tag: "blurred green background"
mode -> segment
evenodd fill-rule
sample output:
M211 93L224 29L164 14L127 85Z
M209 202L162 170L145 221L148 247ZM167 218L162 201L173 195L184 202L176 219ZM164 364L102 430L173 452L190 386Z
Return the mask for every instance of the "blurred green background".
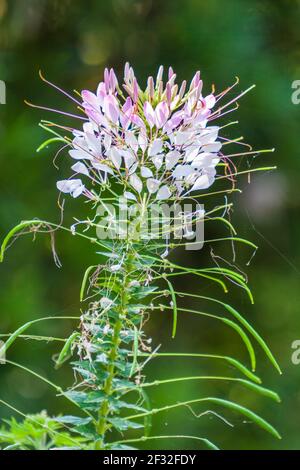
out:
M179 290L190 289L204 295L214 295L241 310L268 342L284 371L281 378L258 350L258 372L266 385L274 388L283 398L280 406L235 385L197 382L154 390L153 403L154 407L181 399L214 394L238 400L272 421L284 438L279 442L236 415L223 413L233 425L233 430L215 416L207 415L197 419L188 409L165 413L155 429L163 433L194 434L211 438L216 444L225 449L300 449L300 367L291 363L291 343L300 337L299 261L300 257L299 184L300 157L299 147L300 106L292 105L292 81L300 78L300 1L212 0L208 2L193 0L112 0L108 1L32 0L0 0L0 77L7 85L7 105L0 105L0 154L1 162L0 237L21 220L37 217L53 221L59 221L55 181L68 175L69 161L61 155L59 174L52 164L55 148L39 153L35 151L46 135L36 124L41 118L54 118L45 112L25 107L24 98L39 104L73 110L71 103L38 80L38 70L42 69L46 77L68 90L88 88L93 89L102 78L104 66L114 66L120 77L125 62L129 59L141 81L161 64L173 66L180 79L191 78L195 70L200 69L207 94L213 82L219 92L239 77L241 90L254 83L258 86L240 102L240 109L223 120L239 119L239 126L227 129L234 138L241 135L256 148L276 148L276 153L258 156L255 165L278 165L278 171L253 175L249 186L246 176L239 179L243 194L234 198L235 208L232 216L240 236L248 238L260 246L249 266L245 266L252 255L251 249L236 245L237 265L249 274L249 282L255 297L255 305L251 306L243 292L234 285L226 296L206 282L183 279L176 284ZM92 247L73 237L59 233L56 240L57 250L63 264L60 270L53 263L48 236L39 235L33 245L31 236L23 237L14 244L0 268L0 333L9 333L28 320L51 315L76 315L80 313L78 294L82 275L88 265L96 263ZM237 336L221 325L187 315L180 317L177 338L170 340L171 318L165 313L156 313L149 324L148 331L162 350L223 353L248 361L244 349ZM7 364L0 367L0 396L24 412L35 412L46 408L50 414L71 410L44 384ZM29 366L65 387L73 381L68 366L54 372L52 356L58 350L56 345L19 339L10 352L10 359ZM149 376L165 378L181 374L236 373L221 365L203 360L173 361L160 359L149 367ZM74 328L70 322L52 321L35 327L32 332L65 336ZM200 266L212 265L211 246L204 249L189 255L193 264ZM83 209L82 203L67 200L66 224ZM213 253L230 261L232 256L227 243L212 245ZM206 227L206 238L225 236L227 230L212 223ZM190 302L191 306L214 313L223 313L211 304ZM170 441L163 444L164 448L177 448L178 442ZM12 413L1 405L0 416L7 417ZM247 169L247 161L243 161L240 168ZM57 119L64 124L69 123L68 119ZM178 253L178 261L187 255Z

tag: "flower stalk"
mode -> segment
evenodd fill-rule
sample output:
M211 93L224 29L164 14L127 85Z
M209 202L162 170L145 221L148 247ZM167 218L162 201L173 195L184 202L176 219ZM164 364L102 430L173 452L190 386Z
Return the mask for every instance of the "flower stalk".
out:
M57 111L65 116L83 121L81 128L65 127L43 120L40 126L52 135L38 148L39 152L51 143L63 143L61 150L68 148L72 173L68 179L56 181L59 193L83 198L92 207L84 220L76 218L71 227L35 219L20 223L5 237L0 252L0 262L6 250L20 233L49 232L55 263L60 267L54 243L55 230L62 229L91 243L102 260L86 269L79 297L85 307L80 317L80 326L66 338L52 338L48 336L30 335L27 330L32 326L53 318L46 317L28 322L9 335L0 352L6 352L19 338L60 341L64 344L55 364L61 368L71 355L75 381L66 391L52 382L26 367L8 360L7 364L17 367L46 382L75 407L74 415L60 415L50 420L43 414L25 419L22 426L44 431L36 447L49 448L98 450L127 450L131 444L168 439L189 439L213 449L218 447L207 438L186 434L184 427L172 435L150 435L150 419L163 412L179 408L189 409L198 420L211 410L197 411L194 407L214 405L240 414L274 436L280 438L275 428L248 408L232 401L213 396L182 399L153 408L146 392L162 385L205 380L240 384L251 392L278 401L278 395L260 385L261 379L256 373L256 352L252 343L256 342L280 374L280 368L265 341L238 311L225 302L193 292L182 292L172 281L180 276L188 276L217 286L227 293L231 284L244 290L253 304L252 294L247 284L247 277L236 263L235 248L231 262L218 255L212 256L215 263L212 267L188 267L169 260L169 251L182 246L188 250L218 242L242 243L255 252L257 248L253 243L239 237L229 215L232 205L226 197L237 190L234 177L272 168L253 168L238 172L235 162L245 156L257 156L267 150L223 153L231 145L243 145L240 138L231 140L218 134L226 127L237 122L228 123L220 127L214 121L234 110L237 99L245 95L251 87L226 103L220 103L239 81L216 96L214 86L210 94L202 95L203 84L198 70L188 86L186 81L176 85L176 75L170 66L165 79L161 66L155 78L148 77L146 89L141 88L130 65L126 63L121 87L113 70L104 70L104 80L100 82L95 93L83 89L80 101L62 90L63 95L75 101L84 116ZM146 320L153 313L173 312L172 338L177 334L178 318L191 316L231 329L247 350L251 369L228 355L178 351L170 352L151 347L151 339L144 334ZM228 377L228 370L219 375L204 374L148 379L145 371L148 361L157 358L177 361L177 357L199 360L205 359L231 366L243 377ZM217 220L229 233L205 241L197 224ZM13 432L0 432L0 442L13 443ZM203 311L201 305L203 299L223 313ZM198 201L205 204L209 195L214 197L212 207L197 206ZM230 181L230 188L222 186L212 192L209 187ZM126 215L117 220L115 209L125 208ZM180 215L168 209L179 202ZM34 439L20 443L22 449L32 445ZM200 302L199 306L190 308L188 299ZM159 229L149 232L148 221ZM56 86L41 76L42 80L59 90ZM186 214L184 205L187 201L190 206ZM12 410L17 411L14 407L1 401ZM74 320L78 317L57 317Z
M121 342L120 335L128 312L127 309L128 298L127 291L130 280L131 268L132 270L131 261L132 255L129 249L126 254L126 260L124 263L124 283L120 295L120 304L118 310L118 315L112 327L113 331L112 341L112 345L108 360L107 376L103 388L104 393L107 397L102 404L99 411L99 420L97 426L97 430L99 437L99 441L96 442L95 447L98 450L105 448L105 434L109 427L107 420L107 418L110 412L109 398L113 395L114 391L113 382L116 373L115 362L118 357L118 350Z

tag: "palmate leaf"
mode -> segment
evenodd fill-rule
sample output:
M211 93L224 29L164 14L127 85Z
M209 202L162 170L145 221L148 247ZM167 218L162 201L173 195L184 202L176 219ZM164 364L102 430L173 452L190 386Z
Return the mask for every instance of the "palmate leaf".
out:
M14 418L7 420L3 420L4 424L0 429L0 445L3 450L46 450L56 448L61 448L65 446L74 449L82 449L86 441L83 438L72 435L66 431L61 423L57 422L55 418L48 417L45 411L38 414L29 415L22 420L24 421L18 421Z

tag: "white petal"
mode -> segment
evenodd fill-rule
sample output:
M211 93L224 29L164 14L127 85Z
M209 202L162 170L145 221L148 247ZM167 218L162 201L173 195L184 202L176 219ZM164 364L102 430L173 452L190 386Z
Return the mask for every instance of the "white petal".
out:
M148 178L153 176L153 172L148 168L144 166L142 166L141 169L141 176L145 178Z
M91 156L88 152L81 150L70 150L69 153L69 155L73 158L77 160L86 159L90 159L91 157Z
M181 155L179 151L174 150L167 153L165 159L166 165L166 169L169 170L175 166L180 158Z
M198 168L203 168L212 167L216 166L219 162L220 159L216 156L216 154L206 152L202 152L195 158L191 164L193 167Z
M113 169L106 165L98 162L99 161L92 161L92 166L96 169L105 173L109 173L109 174L113 175L114 173Z
M163 141L160 139L156 139L150 144L148 152L149 157L154 156L160 153L162 149L163 145Z
M208 176L207 174L203 174L198 178L197 179L194 184L190 191L193 191L201 189L207 189L213 183L213 179Z
M99 139L93 134L86 133L85 137L88 145L91 149L93 151L98 154L101 154L102 152L102 147L100 139Z
M158 171L160 169L163 163L163 154L159 154L161 155L157 155L153 157L152 156L152 161Z
M216 142L214 143L209 143L204 145L203 148L206 152L217 152L221 149L222 145L220 142Z
M184 188L182 182L180 181L175 181L174 183L177 189L179 194L183 191Z
M185 161L190 162L194 160L194 159L198 154L201 147L200 145L195 146L193 145L192 145L186 149L185 160Z
M176 178L186 177L187 176L193 172L193 170L190 165L178 165L174 170L172 174L173 177Z
M114 165L117 169L119 169L121 165L121 156L119 152L115 147L111 147L110 151L109 152L109 156Z
M68 180L60 180L62 181L57 181L56 186L58 190L64 193L69 193L70 191L70 181Z
M88 133L93 134L95 130L98 130L98 126L93 122L85 122L83 125L83 127L84 133Z
M131 174L135 173L136 170L138 166L138 162L136 161L130 168L128 173L130 174L128 175L133 175Z
M216 101L216 99L213 94L209 94L211 95L206 96L204 99L206 107L210 109L215 105Z
M85 134L83 133L81 133L81 135L74 138L72 142L72 144L75 150L83 151L85 152L89 152L89 148L87 143L86 141Z
M132 174L129 178L129 179L131 185L136 191L140 193L142 189L143 185L141 180L140 179L136 174Z
M73 198L76 198L81 195L85 188L83 185L81 186L79 186L72 191L71 194Z
M174 132L174 137L175 145L179 145L178 146L182 145L187 142L191 135L189 132L178 132L175 134Z
M112 138L111 137L109 134L105 134L105 136L103 140L103 144L107 152L110 149L111 145Z
M156 199L159 200L163 200L168 199L171 195L172 194L168 186L167 185L163 185L159 190L156 196Z
M56 185L57 187L61 192L68 193L71 191L72 187L74 187L74 183L76 186L76 182L82 181L80 180L60 180L62 181L57 181Z
M148 178L146 184L147 184L147 188L150 194L151 194L155 193L158 189L161 183L159 180L152 178Z
M136 137L132 131L129 131L125 132L125 141L128 146L135 152L137 152L138 148L138 141Z
M71 168L74 172L86 175L87 176L89 176L89 174L88 170L84 164L80 162L76 162Z
M148 141L146 135L142 132L141 131L138 137L138 141L140 148L144 153L148 145Z
M78 197L84 190L85 188L83 184L82 183L81 179L71 179L69 180L62 180L57 182L56 185L58 190L62 192L67 194L71 194L74 198Z
M211 126L211 127L206 128L201 134L199 139L202 145L208 143L214 142L217 139L218 135L219 127L215 126Z
M185 182L189 185L193 185L197 179L200 175L199 171L195 171L195 169L193 169L192 173L185 177Z
M125 191L124 193L124 197L129 200L132 200L137 201L136 197L133 193Z
M127 150L122 150L124 151L120 151L124 159L124 162L127 169L131 168L132 165L136 162L136 158L131 151Z

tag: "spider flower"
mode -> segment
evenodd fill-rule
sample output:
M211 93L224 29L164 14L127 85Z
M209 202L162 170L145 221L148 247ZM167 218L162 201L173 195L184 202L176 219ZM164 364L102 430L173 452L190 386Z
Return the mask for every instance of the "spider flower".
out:
M123 84L119 84L113 69L105 69L103 81L99 83L96 93L86 90L81 91L82 108L87 116L81 130L73 130L73 138L69 155L76 163L72 165L73 175L71 179L57 182L58 190L76 197L82 194L91 197L95 192L86 190L87 183L83 184L81 179L74 179L74 175L82 175L94 185L105 185L109 178L115 178L122 186L124 196L132 200L137 200L146 193L151 200L165 200L171 197L182 197L194 191L206 189L212 185L216 176L216 166L220 160L220 150L222 145L218 138L219 127L207 125L216 101L214 94L203 97L200 72L196 72L188 88L186 81L176 85L176 75L170 66L166 81L163 80L163 66L159 68L156 79L150 76L144 91L137 82L132 66L125 64Z

